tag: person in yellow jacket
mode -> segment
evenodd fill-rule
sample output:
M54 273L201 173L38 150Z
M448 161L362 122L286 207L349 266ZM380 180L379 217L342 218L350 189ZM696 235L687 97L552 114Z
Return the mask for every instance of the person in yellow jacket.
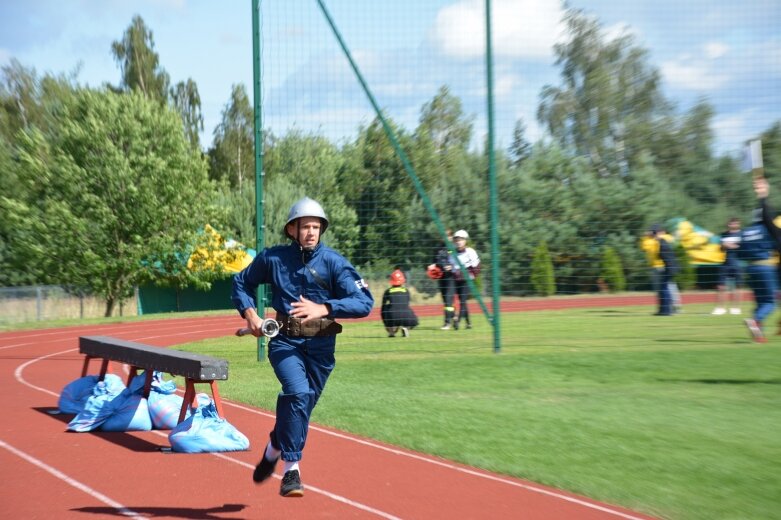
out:
M665 264L659 254L660 245L658 239L663 239L672 245L674 238L664 229L658 224L654 224L644 235L640 240L640 247L646 255L647 260L650 267L650 275L653 291L659 293L659 285L665 270ZM681 312L682 308L680 292L676 283L671 280L668 287L672 301L672 312L677 313Z

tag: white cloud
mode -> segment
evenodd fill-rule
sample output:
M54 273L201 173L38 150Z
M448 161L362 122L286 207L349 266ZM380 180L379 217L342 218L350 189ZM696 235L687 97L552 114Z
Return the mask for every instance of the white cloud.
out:
M513 74L506 74L497 76L494 82L494 94L498 97L504 97L512 94L520 84L520 80L518 76Z
M717 116L712 123L712 128L715 134L717 143L721 149L732 150L737 150L741 148L744 142L752 136L752 131L749 127L749 123L754 117L750 110L723 116Z
M715 59L720 58L726 55L729 50L729 46L720 42L708 42L703 47L705 52L705 56L709 59Z
M670 61L662 64L661 68L663 76L671 86L688 90L701 91L710 91L715 90L725 84L729 79L727 75L711 69L707 63L695 62L690 63L677 61Z
M494 52L499 56L545 58L552 55L552 47L562 33L561 17L563 13L558 2L547 0L498 0L493 3L492 30ZM483 55L485 51L485 19L484 2L480 0L462 0L440 10L437 14L433 31L433 39L440 50L447 55L459 58L474 58Z

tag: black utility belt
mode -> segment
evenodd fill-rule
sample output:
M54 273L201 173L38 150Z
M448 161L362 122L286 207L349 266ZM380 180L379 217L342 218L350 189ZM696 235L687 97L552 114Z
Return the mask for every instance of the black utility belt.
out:
M323 318L312 320L305 322L298 318L277 315L276 320L280 326L280 333L290 337L308 337L333 336L342 332L342 325L331 319Z

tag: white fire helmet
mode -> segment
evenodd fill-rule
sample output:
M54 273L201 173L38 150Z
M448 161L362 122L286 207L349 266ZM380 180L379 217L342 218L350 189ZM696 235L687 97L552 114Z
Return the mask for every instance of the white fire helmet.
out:
M320 219L322 224L320 235L324 234L329 224L328 219L321 205L316 201L308 197L304 197L293 204L290 209L287 220L283 229L284 235L296 241L296 237L290 235L287 231L287 225L297 219L304 217L316 217Z

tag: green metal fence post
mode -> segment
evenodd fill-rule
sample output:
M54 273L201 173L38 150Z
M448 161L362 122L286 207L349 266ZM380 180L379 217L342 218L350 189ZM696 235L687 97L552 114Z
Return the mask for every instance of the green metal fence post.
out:
M491 27L491 0L486 0L486 66L487 86L488 154L490 202L490 221L491 243L492 273L493 326L494 338L494 352L499 353L501 349L500 320L500 273L498 227L498 205L494 150L494 117L493 84L492 36Z
M264 244L263 179L264 175L263 168L263 146L261 100L261 60L260 37L259 0L252 0L253 60L254 123L255 176L256 214L256 250L258 254L262 251ZM257 293L258 311L259 317L264 318L266 305L265 286L260 285ZM265 358L265 338L261 335L257 340L257 360L262 363Z

